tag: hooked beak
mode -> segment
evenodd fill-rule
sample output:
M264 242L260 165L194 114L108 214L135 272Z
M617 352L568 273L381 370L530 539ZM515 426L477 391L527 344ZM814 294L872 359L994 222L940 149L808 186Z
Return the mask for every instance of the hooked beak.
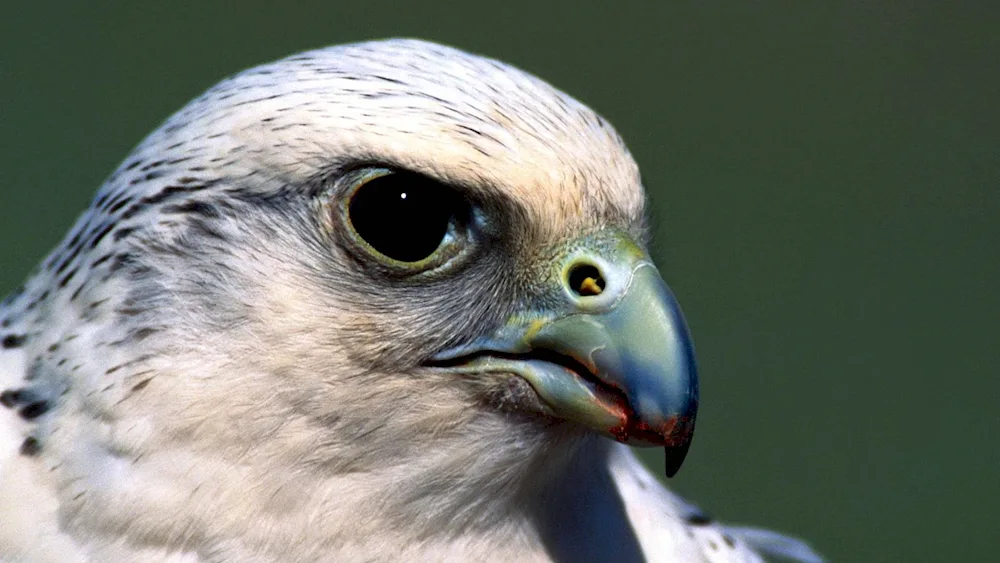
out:
M434 356L435 363L468 373L513 373L526 380L555 415L585 425L629 445L665 447L667 477L672 477L682 465L692 439L698 404L697 371L691 337L676 299L641 249L621 234L613 240L580 245L562 263L561 276L553 276L561 291L551 292L543 307L530 308L512 317L498 333Z

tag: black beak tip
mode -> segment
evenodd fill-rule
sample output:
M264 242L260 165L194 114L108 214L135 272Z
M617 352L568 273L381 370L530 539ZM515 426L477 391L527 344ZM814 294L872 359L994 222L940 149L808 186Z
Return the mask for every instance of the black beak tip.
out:
M665 468L666 478L673 478L679 470L683 462L687 455L690 445L690 441L686 441L683 445L677 446L668 446L664 448L665 456Z

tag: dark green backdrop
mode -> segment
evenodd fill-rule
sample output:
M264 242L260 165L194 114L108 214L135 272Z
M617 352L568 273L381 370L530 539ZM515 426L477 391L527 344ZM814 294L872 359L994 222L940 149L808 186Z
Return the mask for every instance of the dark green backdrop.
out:
M88 9L78 2L5 5L0 23L0 294L12 288L63 234L101 181L142 137L184 102L229 73L306 48L389 35L420 36L491 55L530 70L590 104L616 124L640 163L654 208L655 256L686 310L697 342L703 377L703 406L693 452L673 486L727 520L765 525L801 534L836 561L995 561L1000 486L997 439L1000 296L995 288L1000 234L1000 10L957 1L907 7L893 2L764 3L542 2L535 0L474 5L467 2L340 2L177 4L136 2Z

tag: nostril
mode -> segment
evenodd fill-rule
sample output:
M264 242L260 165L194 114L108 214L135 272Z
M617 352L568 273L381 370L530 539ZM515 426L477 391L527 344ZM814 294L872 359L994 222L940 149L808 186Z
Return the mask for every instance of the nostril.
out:
M575 294L582 296L593 296L600 295L606 287L606 283L599 270L594 266L590 264L581 264L573 267L569 273L568 280L570 287Z

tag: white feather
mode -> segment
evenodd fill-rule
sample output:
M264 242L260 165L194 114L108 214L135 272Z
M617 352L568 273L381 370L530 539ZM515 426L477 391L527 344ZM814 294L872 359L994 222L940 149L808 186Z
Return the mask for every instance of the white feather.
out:
M13 337L0 351L0 386L10 404L0 411L0 557L5 561L194 561L617 560L760 562L756 550L816 562L808 547L778 535L690 521L691 507L661 486L625 447L587 436L571 425L519 416L484 404L482 391L491 381L454 381L392 370L427 339L456 339L475 322L479 302L458 304L446 295L421 301L375 295L351 274L349 257L308 227L318 209L263 210L287 191L319 189L339 164L376 159L460 185L503 191L531 217L525 246L596 227L604 214L641 222L643 197L638 171L617 133L591 110L538 79L498 62L421 41L391 40L317 50L247 71L211 88L144 140L100 189L94 203L18 294L0 304L0 338ZM208 201L227 210L209 229L177 209Z

